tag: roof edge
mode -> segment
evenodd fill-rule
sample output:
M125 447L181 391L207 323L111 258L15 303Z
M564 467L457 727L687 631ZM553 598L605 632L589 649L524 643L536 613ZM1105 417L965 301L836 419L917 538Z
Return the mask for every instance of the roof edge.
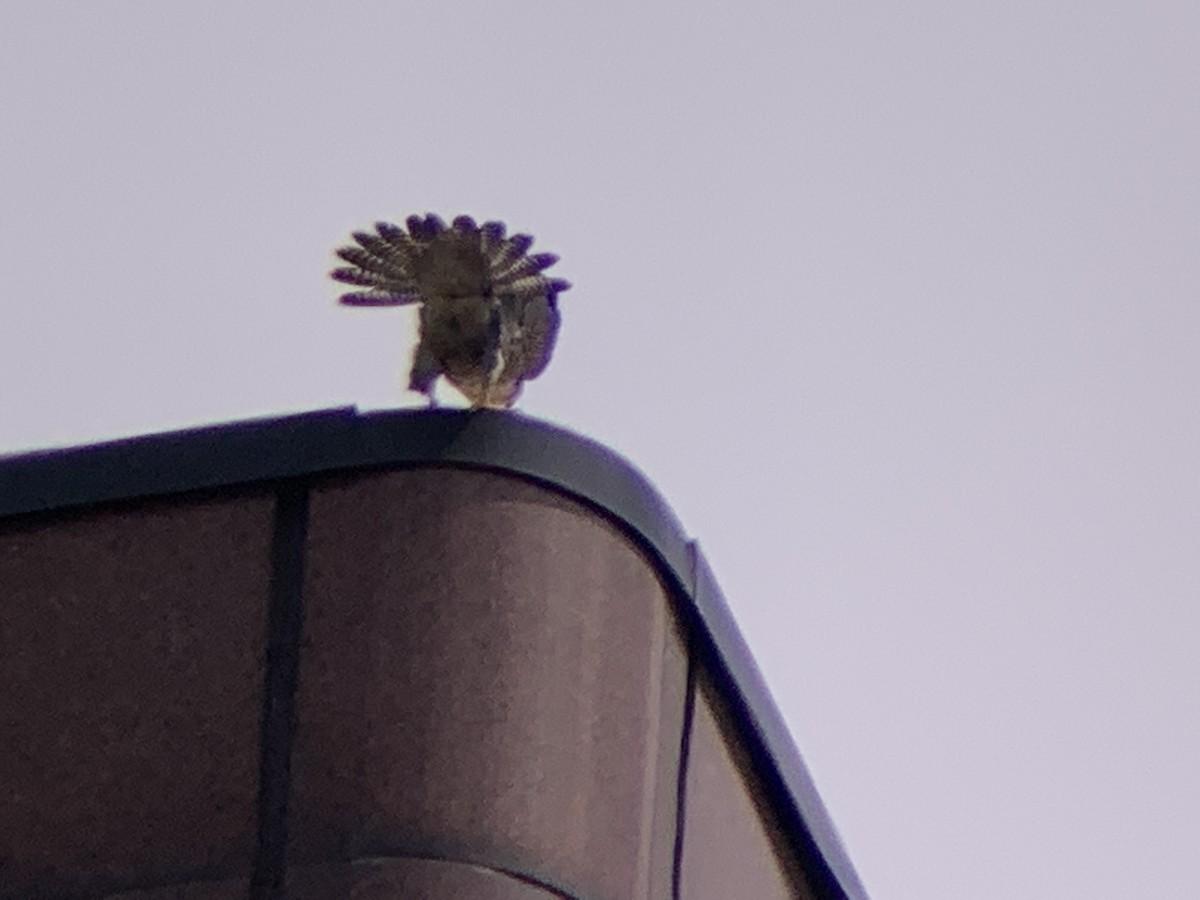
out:
M565 493L599 510L623 528L658 563L703 634L706 657L728 696L747 723L752 754L778 807L798 832L805 862L819 871L821 896L859 898L867 897L806 767L702 554L657 489L634 465L601 443L512 411L400 410L363 413L350 406L280 417L249 420L134 437L83 446L28 452L0 459L0 520L221 488L302 479L336 471L435 465L467 466L520 476Z

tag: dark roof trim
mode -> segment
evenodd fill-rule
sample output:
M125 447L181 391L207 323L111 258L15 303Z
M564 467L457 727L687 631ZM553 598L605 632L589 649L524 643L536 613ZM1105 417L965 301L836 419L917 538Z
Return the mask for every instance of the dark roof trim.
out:
M153 435L75 448L0 458L0 519L178 493L300 478L341 470L412 465L463 465L516 474L563 491L608 514L658 560L702 627L702 650L738 714L747 721L752 758L797 837L806 870L815 875L822 897L867 897L782 718L729 611L711 570L657 490L630 463L594 441L513 412L445 410L396 411L362 414L350 407L272 419L256 420Z
M753 764L785 819L799 839L802 862L820 897L867 898L866 894L806 766L747 644L736 624L724 596L698 544L692 543L695 556L694 608L703 623L701 652L707 652L710 669L724 681L724 695L738 718L748 727L747 742Z

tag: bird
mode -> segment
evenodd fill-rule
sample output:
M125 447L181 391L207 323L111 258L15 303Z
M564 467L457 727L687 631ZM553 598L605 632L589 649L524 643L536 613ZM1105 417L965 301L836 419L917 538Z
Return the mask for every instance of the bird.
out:
M333 269L329 276L338 282L366 289L342 293L338 302L351 308L419 304L419 338L413 354L408 389L424 394L430 406L435 406L434 385L442 375L476 408L507 409L514 404L525 382L540 375L549 362L561 324L557 295L571 287L568 281L542 274L559 259L552 253L528 253L535 239L526 234L507 235L507 226L498 220L479 224L469 215L457 215L449 226L437 214L409 215L403 227L384 221L375 222L374 232L352 231L353 244L335 249L335 256L349 265Z

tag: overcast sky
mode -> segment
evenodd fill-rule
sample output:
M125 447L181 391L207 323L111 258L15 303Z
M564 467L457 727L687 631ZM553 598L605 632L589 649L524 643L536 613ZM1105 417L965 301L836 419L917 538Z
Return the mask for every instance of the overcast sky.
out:
M564 327L554 362L524 393L523 410L616 447L659 486L708 555L869 892L876 898L1200 898L1200 5L1190 0L867 3L676 3L3 3L0 22L0 452L331 406L416 405L402 387L414 330L410 311L338 309L330 253L354 229L424 210L502 219L562 257Z

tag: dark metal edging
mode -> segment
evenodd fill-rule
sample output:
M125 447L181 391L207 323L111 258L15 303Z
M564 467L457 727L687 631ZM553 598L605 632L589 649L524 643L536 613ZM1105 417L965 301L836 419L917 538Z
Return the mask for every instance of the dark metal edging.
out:
M734 710L746 723L750 753L777 809L797 836L802 862L822 897L858 899L867 897L806 768L699 548L687 538L680 522L652 484L627 461L599 443L517 413L451 410L390 411L362 414L348 407L270 419L255 420L0 458L0 524L7 518L173 494L308 477L341 470L426 465L461 465L518 475L564 492L607 514L657 560L698 624L705 661Z
M705 656L708 669L721 684L723 697L747 728L746 735L752 763L771 794L775 807L798 838L802 863L820 897L867 900L867 894L849 858L835 826L749 648L737 626L723 594L699 546L693 542L695 557L695 591L690 598L704 626L698 630L698 652Z

